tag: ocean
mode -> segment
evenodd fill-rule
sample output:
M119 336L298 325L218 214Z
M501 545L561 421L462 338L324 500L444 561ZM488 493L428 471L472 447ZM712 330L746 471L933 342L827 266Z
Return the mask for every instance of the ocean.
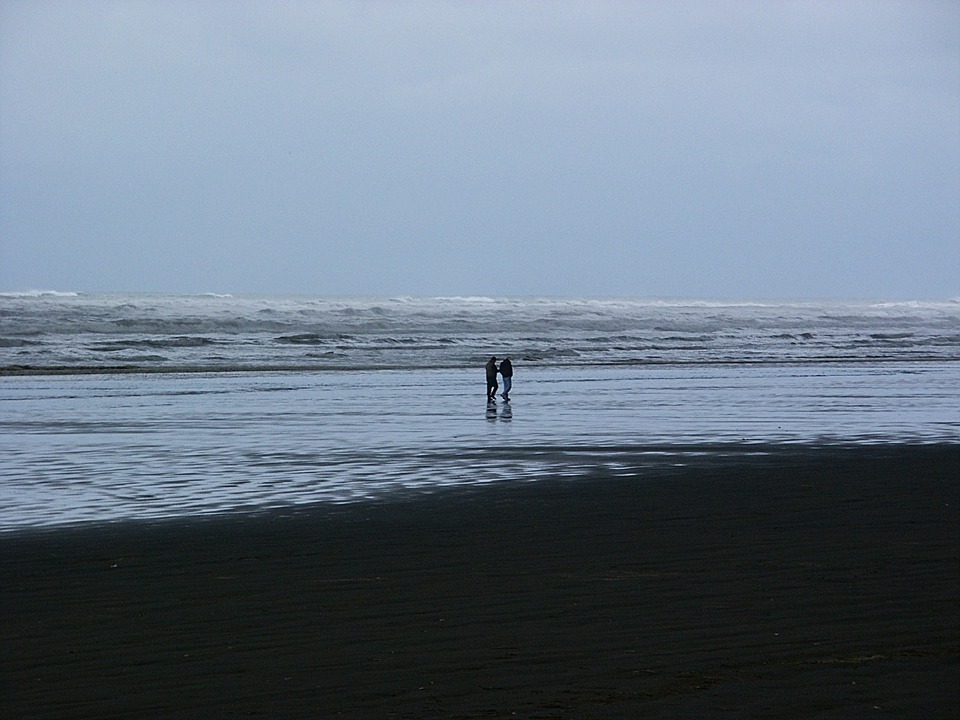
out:
M960 302L714 302L683 300L523 298L347 298L55 293L0 293L0 532L127 520L156 521L232 512L295 511L306 504L374 502L400 494L431 493L447 487L555 479L579 483L610 475L653 481L727 457L757 457L836 446L960 443ZM510 402L486 403L483 365L491 355L511 358L516 372Z

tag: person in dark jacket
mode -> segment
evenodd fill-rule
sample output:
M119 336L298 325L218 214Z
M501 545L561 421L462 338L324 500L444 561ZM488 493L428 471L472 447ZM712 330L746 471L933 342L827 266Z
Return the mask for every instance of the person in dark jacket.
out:
M492 401L495 399L498 388L497 377L498 369L496 363L497 359L494 355L485 365L487 389L487 397L488 401Z
M503 392L502 396L504 400L509 401L509 395L512 385L513 370L511 361L509 358L505 358L500 364L499 371L503 379Z

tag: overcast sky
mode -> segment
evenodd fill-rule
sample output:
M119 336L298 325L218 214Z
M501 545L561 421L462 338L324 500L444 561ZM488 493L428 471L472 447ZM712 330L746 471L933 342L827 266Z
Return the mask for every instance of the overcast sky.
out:
M0 290L218 292L341 295L593 295L734 298L948 298L960 296L960 3L949 1L651 2L249 2L0 0Z

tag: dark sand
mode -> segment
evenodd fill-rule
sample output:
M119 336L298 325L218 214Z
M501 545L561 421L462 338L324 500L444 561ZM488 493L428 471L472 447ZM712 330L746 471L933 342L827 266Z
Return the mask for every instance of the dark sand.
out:
M3 718L220 717L406 718L859 717L956 718L960 692L960 446L800 449L765 458L735 458L641 478L487 486L377 503L153 525L129 524L1 536L0 714Z

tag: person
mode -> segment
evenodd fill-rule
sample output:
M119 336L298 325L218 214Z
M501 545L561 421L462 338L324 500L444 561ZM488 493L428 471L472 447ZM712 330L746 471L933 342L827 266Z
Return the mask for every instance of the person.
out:
M488 401L492 401L495 399L498 388L497 377L498 369L496 364L497 360L496 356L492 356L485 366L487 389L487 397Z
M506 357L500 364L499 371L503 379L503 392L502 396L504 400L509 401L509 393L512 387L512 382L513 370L511 361L509 357Z

